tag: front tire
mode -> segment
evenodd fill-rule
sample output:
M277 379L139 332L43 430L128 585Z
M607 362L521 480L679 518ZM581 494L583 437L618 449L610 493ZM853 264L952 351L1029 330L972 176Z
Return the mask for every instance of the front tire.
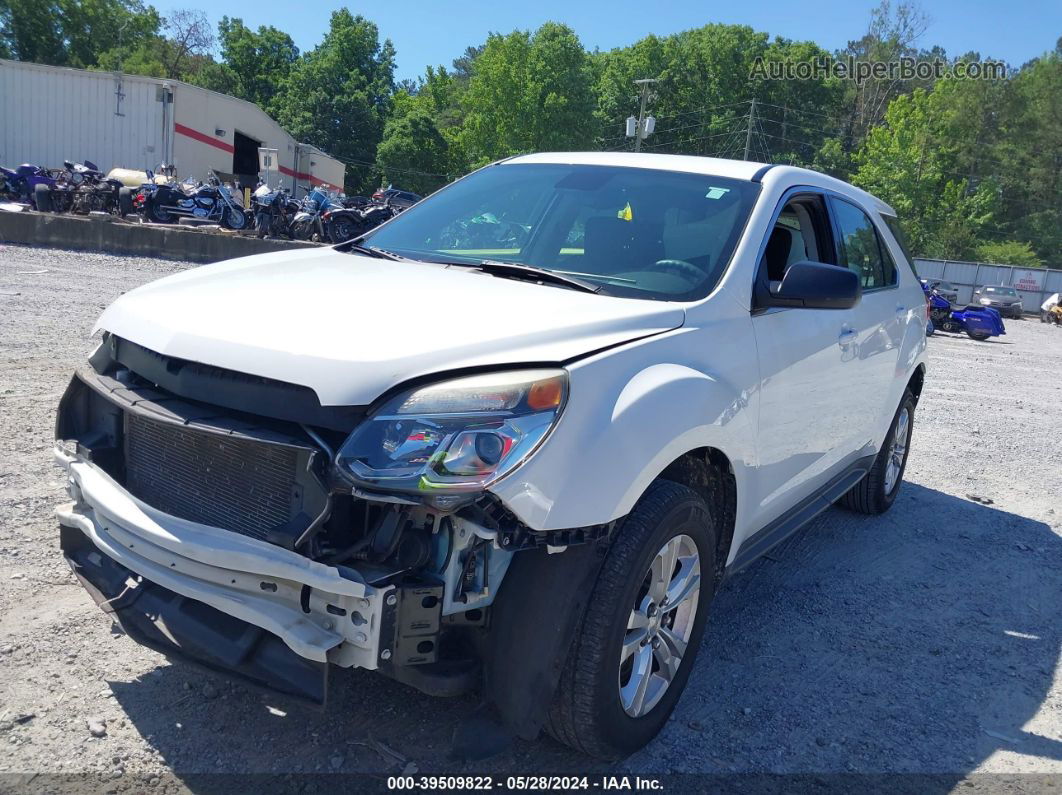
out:
M989 339L991 335L979 332L967 331L968 336L972 339L979 341L985 341Z
M549 712L547 729L556 739L588 755L610 760L624 757L650 742L665 724L688 680L703 634L708 608L715 589L716 522L703 498L691 488L669 481L655 480L623 522L601 568L580 627L573 642Z
M39 184L34 186L34 201L38 212L53 212L53 206L51 192L48 186Z
M244 210L237 208L225 208L221 218L221 226L231 230L240 231L245 229L248 225L248 215Z
M871 469L863 479L842 496L840 504L853 511L872 515L884 513L891 507L900 489L910 449L913 427L915 400L910 390L905 390L903 398L894 418L884 443Z

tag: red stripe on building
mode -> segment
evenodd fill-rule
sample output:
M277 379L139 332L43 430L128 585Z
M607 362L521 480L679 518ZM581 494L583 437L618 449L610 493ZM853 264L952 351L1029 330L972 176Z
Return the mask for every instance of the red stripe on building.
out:
M327 187L337 191L343 191L342 187L333 184L311 174L302 172L298 172L290 168L281 165L278 170L283 174L299 180L307 180L313 184Z
M176 122L174 128L176 133L181 134L185 136L220 149L228 153L234 153L234 147L227 143L183 125Z

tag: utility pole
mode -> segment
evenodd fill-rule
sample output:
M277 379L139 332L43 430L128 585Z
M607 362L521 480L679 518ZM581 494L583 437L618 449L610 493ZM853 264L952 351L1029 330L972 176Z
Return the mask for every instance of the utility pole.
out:
M635 152L639 152L642 140L653 130L646 130L646 107L649 95L649 90L650 86L659 81L656 79L645 79L634 80L635 84L640 86L640 106L635 135Z
M756 100L754 97L751 102L744 153L743 159L747 161L749 160L753 127L755 123Z

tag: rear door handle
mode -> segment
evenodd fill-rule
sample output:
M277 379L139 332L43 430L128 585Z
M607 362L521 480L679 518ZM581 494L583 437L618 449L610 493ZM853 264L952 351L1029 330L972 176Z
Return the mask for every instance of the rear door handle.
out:
M899 304L896 308L896 316L899 318L903 318L907 313L907 308Z
M843 328L839 336L838 341L839 345L844 346L855 342L858 333L853 329L849 328Z

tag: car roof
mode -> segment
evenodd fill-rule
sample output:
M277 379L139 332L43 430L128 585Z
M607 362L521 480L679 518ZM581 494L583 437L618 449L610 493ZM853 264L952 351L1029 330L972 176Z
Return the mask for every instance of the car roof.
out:
M517 156L499 162L504 165L537 163L608 166L652 169L710 175L750 181L756 178L769 186L781 181L788 185L808 185L832 190L857 198L868 207L887 215L896 216L895 211L887 204L871 194L850 184L813 170L787 165L767 164L761 162L675 154L618 152L544 152Z

